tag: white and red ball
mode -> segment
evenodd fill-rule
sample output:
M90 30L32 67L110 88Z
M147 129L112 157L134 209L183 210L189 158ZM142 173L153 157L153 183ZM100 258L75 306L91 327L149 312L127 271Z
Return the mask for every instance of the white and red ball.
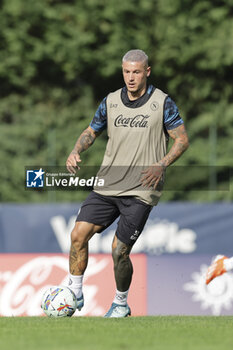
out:
M64 286L51 286L43 295L41 305L41 307L46 315L50 317L70 317L73 315L76 310L77 306L77 300L75 294L68 287Z

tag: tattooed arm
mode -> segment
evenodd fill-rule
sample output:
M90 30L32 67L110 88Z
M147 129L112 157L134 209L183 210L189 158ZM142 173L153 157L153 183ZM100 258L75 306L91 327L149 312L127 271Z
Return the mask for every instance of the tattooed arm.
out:
M169 136L174 140L174 142L170 150L165 157L158 162L161 166L166 167L168 166L177 160L185 151L189 146L189 143L187 134L184 125L184 123L176 128L168 131Z
M80 136L79 137L75 145L66 162L66 166L69 172L74 174L79 167L78 168L78 163L81 162L80 155L80 153L88 149L94 142L96 138L96 137L100 135L100 132L97 132L93 130L89 125L88 128L84 130Z
M189 145L188 137L184 125L182 124L176 128L167 131L169 135L174 141L174 142L170 150L158 163L154 164L144 171L142 172L144 176L142 177L141 182L144 187L151 187L151 185L155 189L163 175L165 168L177 160L185 151Z

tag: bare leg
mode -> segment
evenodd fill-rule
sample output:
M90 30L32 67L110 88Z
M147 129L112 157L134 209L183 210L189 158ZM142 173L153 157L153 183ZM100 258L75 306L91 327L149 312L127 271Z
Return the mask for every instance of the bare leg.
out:
M113 240L112 249L112 254L114 265L114 271L117 290L123 292L128 290L130 286L132 278L133 270L132 262L131 261L129 255L132 248L132 247L129 246L122 242L115 236Z
M76 222L75 226L71 234L71 245L69 259L69 267L71 275L83 275L86 269L88 262L88 242L93 235L101 229L101 226L100 226L85 222Z

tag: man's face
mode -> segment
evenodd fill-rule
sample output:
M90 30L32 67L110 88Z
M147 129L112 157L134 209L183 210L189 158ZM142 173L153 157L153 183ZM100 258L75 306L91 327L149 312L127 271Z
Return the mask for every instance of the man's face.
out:
M149 77L151 70L151 68L146 66L144 62L132 62L128 61L130 62L123 62L122 66L123 72L123 77L128 91L133 94L139 92L145 88L146 86L147 77Z

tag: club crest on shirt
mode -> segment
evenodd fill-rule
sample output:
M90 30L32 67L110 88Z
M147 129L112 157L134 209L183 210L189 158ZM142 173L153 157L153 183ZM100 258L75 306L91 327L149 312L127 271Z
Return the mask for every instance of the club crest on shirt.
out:
M151 110L155 111L158 110L159 106L159 103L157 101L153 101L150 105Z

